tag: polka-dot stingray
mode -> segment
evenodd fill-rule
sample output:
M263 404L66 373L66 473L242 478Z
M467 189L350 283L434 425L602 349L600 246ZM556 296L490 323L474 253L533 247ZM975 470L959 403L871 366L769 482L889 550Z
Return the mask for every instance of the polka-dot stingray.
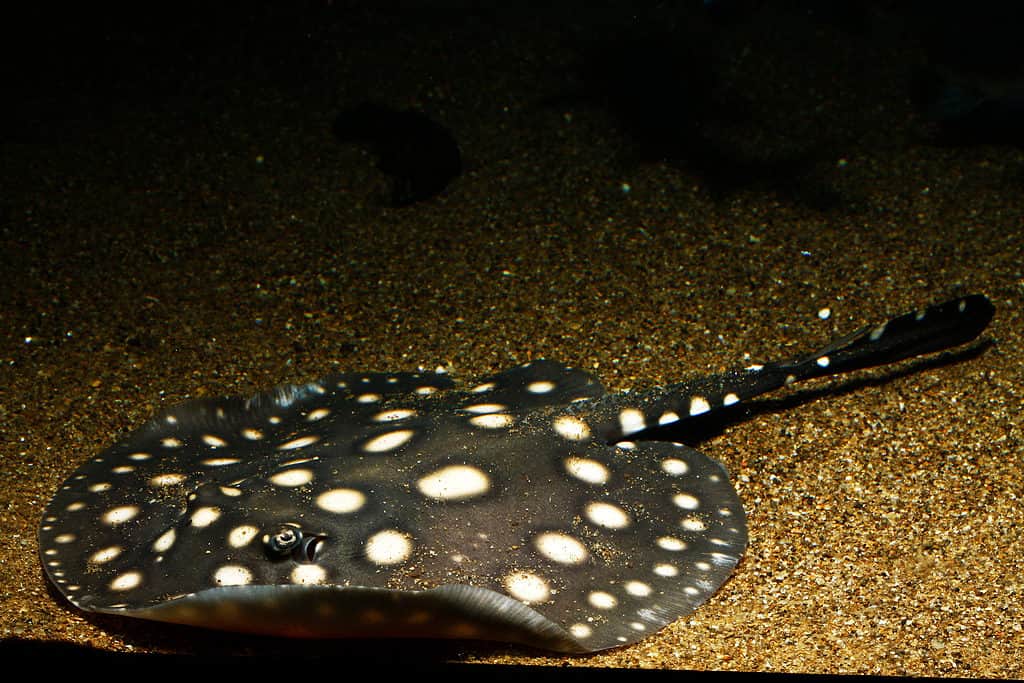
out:
M50 579L73 605L83 610L215 628L301 637L374 636L464 637L510 641L567 652L585 652L629 644L657 631L707 601L732 573L748 542L744 509L722 465L688 446L658 439L668 425L683 433L692 417L722 410L789 383L891 362L969 342L987 326L994 309L985 297L974 294L860 330L812 354L639 392L608 394L592 375L554 362L537 361L462 385L443 373L346 373L300 386L280 387L247 399L200 400L173 407L79 468L50 501L38 532L42 562Z

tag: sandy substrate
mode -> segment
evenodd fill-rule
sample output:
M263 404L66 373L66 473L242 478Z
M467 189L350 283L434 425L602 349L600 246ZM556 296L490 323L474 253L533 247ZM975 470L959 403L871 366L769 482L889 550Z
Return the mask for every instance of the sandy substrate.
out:
M322 652L321 647L82 615L46 584L37 555L36 530L46 500L78 465L160 409L191 397L241 394L342 370L403 370L441 365L468 378L543 356L588 369L613 390L654 385L803 352L862 325L962 293L986 293L998 309L984 347L941 363L909 364L787 390L700 446L728 467L747 509L751 544L732 578L703 608L630 647L572 659L499 644L455 642L403 644L404 656L429 660L799 672L1018 677L1024 675L1024 447L1022 443L1022 249L1024 153L1010 146L947 149L912 143L913 114L900 87L915 46L895 41L869 49L839 29L782 21L757 34L754 69L744 26L730 28L739 88L775 117L743 140L813 138L825 152L810 179L785 187L760 184L715 193L685 164L641 164L630 158L628 141L602 107L542 103L564 91L575 54L564 23L525 18L440 19L401 30L294 30L257 60L228 54L199 78L196 59L161 65L148 87L136 72L111 76L97 92L62 81L27 88L3 143L0 326L0 523L8 532L0 548L0 636L9 644L70 643L117 651L229 653ZM382 208L373 195L382 177L361 149L332 141L329 124L339 105L364 97L424 109L455 132L468 168L443 196L405 209ZM387 656L394 643L344 641L329 651L348 656Z

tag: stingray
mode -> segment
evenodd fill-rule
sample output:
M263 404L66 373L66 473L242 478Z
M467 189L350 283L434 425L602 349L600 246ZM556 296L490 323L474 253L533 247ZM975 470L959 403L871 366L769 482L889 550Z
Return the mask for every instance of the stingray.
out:
M656 440L670 425L677 434L698 416L712 415L794 382L892 362L970 342L987 326L995 310L983 295L971 295L913 312L844 337L811 354L636 392L608 393L593 375L543 359L462 384L443 372L343 373L301 385L285 385L248 398L202 399L172 407L77 469L48 503L38 534L42 563L52 584L79 610L235 631L297 637L443 637L499 640L576 654L631 644L663 628L708 600L732 573L748 544L744 509L723 465L682 443Z

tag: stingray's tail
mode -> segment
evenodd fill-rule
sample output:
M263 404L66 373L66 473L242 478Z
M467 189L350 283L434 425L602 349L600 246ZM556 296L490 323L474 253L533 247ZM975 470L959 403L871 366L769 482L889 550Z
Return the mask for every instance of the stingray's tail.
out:
M964 344L976 338L988 325L994 315L994 307L984 295L968 295L894 318L883 324L864 327L812 353L787 361L759 365L642 392L612 395L595 402L587 418L593 430L609 441L616 441L655 427L665 426L724 407L730 406L794 382L882 365Z

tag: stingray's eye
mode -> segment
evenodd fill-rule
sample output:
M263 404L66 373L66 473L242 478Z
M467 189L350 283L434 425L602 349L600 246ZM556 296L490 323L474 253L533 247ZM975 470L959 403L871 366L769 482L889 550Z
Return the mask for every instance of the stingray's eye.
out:
M273 556L280 557L285 557L291 554L293 550L301 544L303 536L301 530L296 526L287 524L283 524L275 529L271 532L263 536L263 543L268 553Z

